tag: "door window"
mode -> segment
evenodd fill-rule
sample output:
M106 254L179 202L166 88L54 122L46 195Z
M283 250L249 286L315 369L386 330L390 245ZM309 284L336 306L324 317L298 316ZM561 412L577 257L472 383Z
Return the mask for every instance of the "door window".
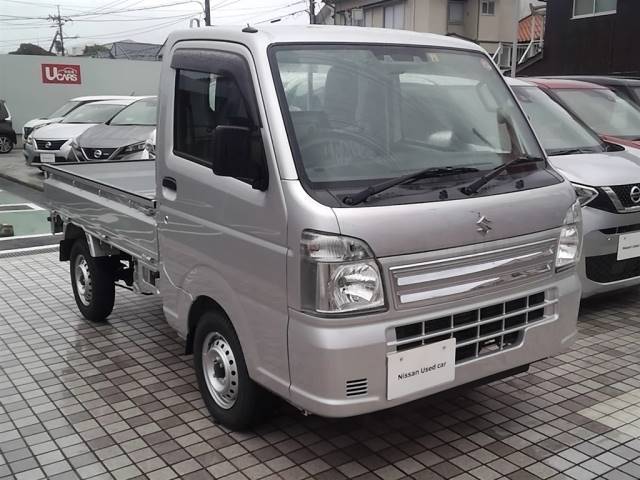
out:
M174 152L179 155L195 162L211 166L213 159L213 134L217 126L251 126L246 104L237 82L233 77L183 69L178 71L176 75L176 89L174 115Z

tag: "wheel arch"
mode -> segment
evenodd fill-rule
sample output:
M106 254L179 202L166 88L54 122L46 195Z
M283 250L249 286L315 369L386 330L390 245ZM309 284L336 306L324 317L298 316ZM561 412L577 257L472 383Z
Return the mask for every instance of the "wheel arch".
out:
M84 230L80 227L72 223L64 223L64 239L60 241L60 250L59 248L60 261L69 261L72 247L76 240L80 238L85 238L85 234Z
M233 327L233 323L225 309L220 304L210 297L205 295L199 295L194 301L189 309L188 318L188 329L185 348L185 354L189 354L193 353L194 334L199 320L206 311L214 311L226 317Z

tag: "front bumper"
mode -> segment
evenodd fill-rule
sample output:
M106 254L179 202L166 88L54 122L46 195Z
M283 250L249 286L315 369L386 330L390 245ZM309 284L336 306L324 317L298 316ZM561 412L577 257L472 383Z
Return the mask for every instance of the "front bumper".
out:
M27 166L40 166L42 163L40 159L40 154L54 154L56 163L70 161L71 147L66 143L58 150L37 150L32 145L24 143L23 154Z
M621 262L617 261L617 255L619 239L621 234L616 232L621 229L627 233L640 230L640 213L612 213L588 207L583 208L584 234L584 243L582 260L578 268L582 284L583 298L619 289L640 285L640 259L632 259Z
M341 417L357 415L392 407L504 372L557 354L570 346L576 335L578 307L581 293L580 282L575 270L553 276L553 280L518 288L506 289L499 294L478 298L473 302L463 300L439 307L437 311L419 310L405 312L402 319L389 312L374 314L361 318L360 323L348 324L346 319L322 319L294 310L289 310L289 355L291 380L290 399L293 404L309 412L329 417ZM549 292L556 301L552 318L543 322L526 326L520 343L508 349L456 364L454 381L429 388L392 400L387 400L387 355L389 351L390 331L401 325L416 321L420 322L450 314L476 309L522 296L533 295L542 290ZM354 380L365 386L366 394L350 397L348 391Z

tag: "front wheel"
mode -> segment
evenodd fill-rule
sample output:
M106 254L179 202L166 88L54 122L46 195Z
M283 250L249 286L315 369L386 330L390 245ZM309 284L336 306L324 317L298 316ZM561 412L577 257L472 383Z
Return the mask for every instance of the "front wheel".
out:
M77 240L72 247L70 257L70 273L73 292L78 307L83 316L88 320L98 322L105 321L113 309L115 298L115 278L112 264L108 258L92 257L87 244L85 240Z
M11 152L14 146L14 144L12 140L9 136L5 135L0 135L0 152L1 154L5 154Z
M243 353L235 331L227 318L218 312L206 312L199 321L194 336L194 365L201 395L210 413L219 423L233 430L246 429L260 419L267 404L268 394L249 377Z

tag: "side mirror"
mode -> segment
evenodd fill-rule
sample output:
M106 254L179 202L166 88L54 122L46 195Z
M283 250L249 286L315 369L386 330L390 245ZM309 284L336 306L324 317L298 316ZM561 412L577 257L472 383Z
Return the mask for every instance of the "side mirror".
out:
M213 156L212 169L215 175L237 178L248 183L255 189L265 191L268 186L268 178L261 138L257 130L242 126L236 126L220 125L215 128L213 138Z

